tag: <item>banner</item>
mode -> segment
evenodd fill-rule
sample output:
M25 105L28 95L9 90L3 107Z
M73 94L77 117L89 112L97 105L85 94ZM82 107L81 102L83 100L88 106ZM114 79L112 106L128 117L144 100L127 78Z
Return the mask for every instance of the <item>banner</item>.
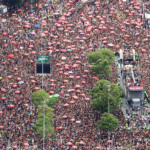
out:
M49 56L38 56L37 62L40 63L48 63L49 61Z
M150 19L150 14L145 13L145 17L146 19Z

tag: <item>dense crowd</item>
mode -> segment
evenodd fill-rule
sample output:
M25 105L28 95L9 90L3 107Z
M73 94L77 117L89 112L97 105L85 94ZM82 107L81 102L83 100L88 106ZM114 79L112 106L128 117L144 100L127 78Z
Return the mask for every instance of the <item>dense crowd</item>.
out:
M38 7L32 7L32 13L30 12L31 8L26 4L10 17L1 15L0 20L1 24L0 35L0 41L1 45L0 54L0 81L1 89L0 112L0 149L4 150L10 146L14 149L17 147L21 149L29 148L35 150L42 146L42 142L32 128L36 121L36 114L35 107L32 103L32 93L37 90L42 88L42 77L36 74L36 66L37 56L41 55L50 57L51 71L51 75L44 75L44 89L51 95L58 93L60 96L57 103L54 108L55 112L53 120L57 134L55 139L49 138L46 142L46 149L50 149L54 150L61 149L81 149L86 150L113 147L120 147L129 144L141 150L146 148L150 145L149 138L150 134L148 129L144 129L141 122L141 128L131 128L130 130L119 127L111 135L112 140L108 140L108 133L97 129L97 122L102 114L98 111L93 111L90 105L91 98L88 91L93 87L96 80L94 75L90 70L90 65L86 56L86 53L97 50L95 49L107 47L116 52L124 45L130 45L139 55L144 88L145 88L150 97L149 66L150 53L149 48L149 39L148 30L145 29L142 22L141 5L138 1L124 2L120 2L113 0L108 3L96 1L88 2L83 2L77 1L59 1L51 3L50 6L38 5ZM118 77L116 66L113 63L110 81L117 83ZM115 111L114 115L118 117L122 126L127 124L121 111ZM138 115L136 119L141 118Z

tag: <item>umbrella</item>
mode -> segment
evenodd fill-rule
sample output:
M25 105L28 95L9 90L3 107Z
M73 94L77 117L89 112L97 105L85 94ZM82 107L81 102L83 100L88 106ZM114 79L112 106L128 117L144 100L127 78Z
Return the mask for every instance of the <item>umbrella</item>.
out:
M76 96L72 96L73 99L77 100L79 98Z
M33 126L35 124L33 123L29 125Z
M90 101L90 98L85 98L86 101Z
M9 108L13 108L15 106L11 104L12 105L8 105Z
M86 81L83 81L80 83L85 84L86 84Z
M31 9L30 12L31 13L33 13L35 11Z
M13 54L9 54L8 56L9 58L13 58L15 56Z
M49 85L51 86L55 86L55 84L53 83L51 84Z
M145 49L140 50L145 53L147 50Z
M1 100L5 100L7 98L5 97L1 97Z
M2 35L5 36L8 34L5 32L4 31Z
M52 14L54 15L59 15L59 13L57 12L55 13Z
M67 49L67 51L73 51L71 49Z
M2 92L6 92L6 89L1 89Z
M74 122L75 120L75 118L70 119L71 122Z
M70 97L70 95L68 94L63 95L66 97Z
M60 96L59 94L54 94L53 97L56 98Z
M16 92L15 90L15 94L19 94L21 92L17 90Z
M75 101L71 101L68 103L72 104L76 102Z
M29 146L29 144L28 143L24 143L25 146Z
M18 76L17 81L20 81L22 79L19 77Z
M69 104L67 103L62 106L66 107L70 105Z
M62 57L62 60L66 60L66 57Z
M38 87L33 88L36 90L37 90L41 89Z
M69 76L69 79L73 79L75 77L73 76Z
M37 82L35 80L31 80L32 84L33 83Z
M77 146L73 145L75 146L72 146L72 149L77 149Z
M76 76L76 79L80 79L80 76Z
M65 115L61 117L64 119L66 119L68 117Z
M27 102L25 105L24 103L24 106L28 106Z
M39 24L36 24L32 27L39 28L40 27Z
M81 88L81 86L80 85L76 85L75 88Z
M81 141L78 143L81 145L85 145L85 142Z
M15 145L11 147L14 149L17 149L17 145Z
M17 83L22 84L24 83L24 81L20 81Z
M67 92L71 92L70 88L69 90L68 88Z
M99 146L97 146L96 149L103 149Z
M112 141L113 140L108 140L107 143L111 143Z
M73 144L70 142L68 142L67 145L70 146Z
M3 129L5 127L1 126L0 125L0 129Z

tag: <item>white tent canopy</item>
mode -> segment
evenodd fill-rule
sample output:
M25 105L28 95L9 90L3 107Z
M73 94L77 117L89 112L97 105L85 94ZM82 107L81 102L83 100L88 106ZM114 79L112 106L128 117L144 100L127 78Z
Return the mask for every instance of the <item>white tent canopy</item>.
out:
M0 5L0 15L2 13L6 13L7 11L7 6L3 5Z
M145 17L146 19L150 19L150 14L146 13L145 12Z

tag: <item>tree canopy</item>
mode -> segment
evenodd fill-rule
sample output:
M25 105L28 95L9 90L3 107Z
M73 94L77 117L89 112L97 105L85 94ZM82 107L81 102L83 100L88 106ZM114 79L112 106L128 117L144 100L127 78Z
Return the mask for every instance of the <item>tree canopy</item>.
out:
M36 106L37 107L39 105L43 104L44 100L45 100L45 101L49 107L53 107L53 105L57 102L57 98L49 97L51 96L47 93L46 92L45 90L39 90L35 92L34 92L32 96L32 101Z
M100 50L99 49L94 52L89 52L87 55L88 59L89 57L89 61L92 65L92 67L90 69L94 72L95 72L97 76L101 79L107 79L109 77L111 70L111 64L113 64L114 60L114 54L112 50L111 52L111 50L107 48L104 48Z
M107 48L102 48L104 49L98 49L94 52L91 52L87 53L87 57L89 58L89 62L92 63L98 63L96 62L100 59L101 60L105 60L105 59L109 61L107 62L111 65L114 61L114 54L112 50L111 52L111 50Z
M122 96L124 91L119 89L121 89L121 87L120 87L116 84L110 82L106 80L99 80L101 81L97 81L96 84L90 92L91 97L92 95L92 100L91 105L92 103L92 107L94 110L98 110L102 112L102 113L107 112L108 112L108 100L109 102L110 107L110 112L111 112L116 109L119 109L122 101L123 100ZM108 84L109 86L110 84L110 92L109 89Z
M99 129L112 131L115 130L119 123L118 119L114 116L112 114L104 113L101 118L102 119L98 120L98 127Z
M45 115L45 131L46 137L47 139L48 135L51 135L51 138L54 138L56 136L53 123L52 122L53 117L54 113L53 114L54 109L52 108L57 101L57 98L51 97L49 95L45 90L39 90L35 92L34 92L32 96L32 101L35 105L37 109L38 115L36 123L33 127L33 128L39 135L41 138L43 135L43 129L44 113ZM44 106L44 102L45 100L45 104Z
M46 139L48 136L46 135L51 134L51 138L55 138L56 134L55 135L54 125L52 123L52 119L51 121L52 117L51 119L50 114L46 114L45 117L45 129ZM38 115L38 118L36 123L33 127L33 128L39 135L41 138L43 135L43 126L44 114L42 113Z

